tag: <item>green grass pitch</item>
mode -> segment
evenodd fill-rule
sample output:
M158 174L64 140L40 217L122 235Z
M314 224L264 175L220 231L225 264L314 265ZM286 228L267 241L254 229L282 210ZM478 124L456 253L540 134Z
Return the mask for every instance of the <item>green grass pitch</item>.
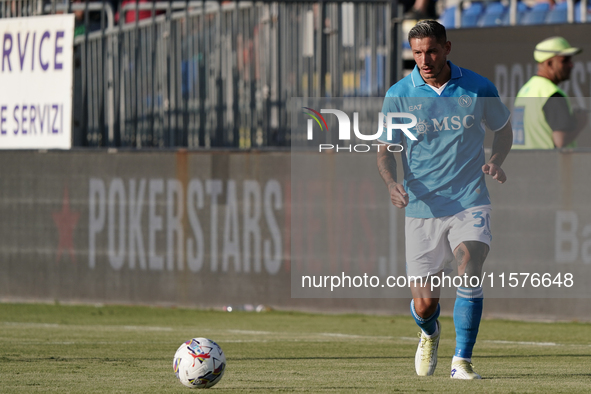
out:
M228 364L224 377L212 390L219 393L263 392L361 392L374 393L411 392L490 393L589 392L591 385L591 325L579 323L539 323L490 320L483 321L475 351L474 368L485 378L481 381L457 381L449 378L455 335L451 318L443 317L438 367L433 377L417 377L413 371L418 330L409 316L394 316L311 314L292 312L225 312L184 309L118 306L72 306L37 304L0 304L0 393L186 393L190 390L177 381L172 370L172 359L177 346L193 337L207 337L219 343L226 355Z

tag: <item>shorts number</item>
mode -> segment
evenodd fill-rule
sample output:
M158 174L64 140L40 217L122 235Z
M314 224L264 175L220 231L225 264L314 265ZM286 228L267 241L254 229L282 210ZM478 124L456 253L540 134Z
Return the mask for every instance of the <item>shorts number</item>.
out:
M480 219L480 223L474 224L474 227L480 228L485 226L486 225L488 230L490 231L490 215L486 212L486 217L482 217L483 213L482 211L472 212L474 219Z

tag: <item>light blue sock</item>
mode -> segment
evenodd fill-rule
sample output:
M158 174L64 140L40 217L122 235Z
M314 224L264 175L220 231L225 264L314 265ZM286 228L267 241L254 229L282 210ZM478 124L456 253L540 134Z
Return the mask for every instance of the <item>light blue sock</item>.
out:
M417 313L415 309L414 300L412 300L410 306L411 313L416 323L422 330L425 334L429 335L433 335L436 331L437 327L436 322L440 314L440 307L438 303L437 308L432 315L427 318L421 318Z
M482 314L483 306L483 294L482 287L470 288L458 287L457 292L453 315L456 334L456 345L455 356L463 358L470 359L472 355L472 351L475 343L478 332Z

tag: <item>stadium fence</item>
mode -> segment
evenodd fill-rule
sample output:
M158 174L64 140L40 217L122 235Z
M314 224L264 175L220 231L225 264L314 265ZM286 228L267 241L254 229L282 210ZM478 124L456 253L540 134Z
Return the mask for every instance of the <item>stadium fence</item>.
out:
M393 64L398 55L393 49L396 31L391 22L394 9L391 2L236 2L223 4L209 1L176 1L124 4L119 11L122 23L116 24L110 1L75 3L28 1L0 1L2 18L65 12L78 12L76 26L84 26L74 41L73 147L175 148L250 148L290 146L290 139L287 103L290 97L383 96L400 69ZM127 12L150 12L152 17L124 23Z

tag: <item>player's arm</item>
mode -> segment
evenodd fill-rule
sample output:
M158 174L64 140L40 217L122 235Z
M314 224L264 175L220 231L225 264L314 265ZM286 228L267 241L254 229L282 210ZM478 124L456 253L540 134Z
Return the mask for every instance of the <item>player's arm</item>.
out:
M482 171L486 174L490 175L500 183L504 183L507 178L501 166L510 150L511 150L513 139L513 133L511 124L508 120L507 123L499 130L495 132L492 148L492 153L488 162L482 167Z
M403 208L407 206L410 198L404 189L403 185L397 182L397 163L393 152L389 152L383 145L382 149L379 149L377 155L377 164L379 172L387 187L389 192L391 201L393 205L399 208Z

